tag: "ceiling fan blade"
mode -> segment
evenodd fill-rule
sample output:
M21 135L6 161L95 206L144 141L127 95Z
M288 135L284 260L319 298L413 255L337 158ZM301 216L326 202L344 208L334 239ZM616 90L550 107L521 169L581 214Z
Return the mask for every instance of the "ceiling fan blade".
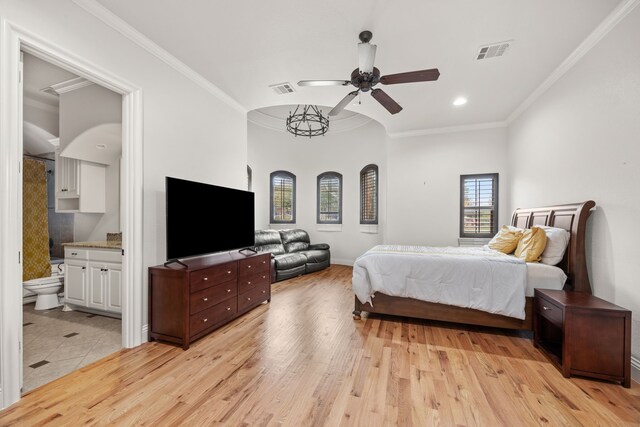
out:
M329 112L329 116L334 116L338 114L357 96L358 92L359 91L353 91L348 94Z
M384 107L392 114L396 114L403 109L400 105L381 89L373 89L371 92L372 97L374 98Z
M298 82L298 86L345 86L351 83L347 80L303 80Z
M409 83L413 82L434 81L438 79L440 75L439 69L435 68L431 69L409 72L401 73L383 76L380 79L380 83L387 85L392 84Z
M368 43L359 43L358 45L359 67L360 74L364 73L371 74L373 71L376 52L377 46L366 42Z

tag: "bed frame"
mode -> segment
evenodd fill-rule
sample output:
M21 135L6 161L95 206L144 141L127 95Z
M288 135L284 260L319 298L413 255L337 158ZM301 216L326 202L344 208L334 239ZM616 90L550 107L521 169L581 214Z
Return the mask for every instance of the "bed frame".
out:
M536 225L544 225L562 228L570 232L570 240L565 255L558 267L562 268L568 277L564 289L592 294L587 271L585 249L586 222L595 203L591 200L580 203L534 208L520 208L515 210L511 219L511 225L521 228L530 228ZM393 315L502 328L524 330L532 330L533 297L526 297L525 312L525 320L486 312L479 310L423 301L411 298L395 297L377 292L374 294L375 308L368 303L362 304L356 296L355 301L354 319L360 319L363 312Z

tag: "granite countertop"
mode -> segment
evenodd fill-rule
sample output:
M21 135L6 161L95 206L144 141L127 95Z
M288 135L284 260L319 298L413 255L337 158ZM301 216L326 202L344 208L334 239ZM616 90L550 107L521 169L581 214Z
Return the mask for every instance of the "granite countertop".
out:
M93 241L91 242L76 242L62 243L62 246L69 247L91 248L108 249L122 249L122 241Z

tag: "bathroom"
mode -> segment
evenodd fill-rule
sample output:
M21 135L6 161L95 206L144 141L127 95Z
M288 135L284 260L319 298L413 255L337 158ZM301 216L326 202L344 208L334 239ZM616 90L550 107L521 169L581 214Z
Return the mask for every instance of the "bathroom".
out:
M23 254L23 325L22 390L23 394L113 353L122 347L121 297L122 239L120 228L121 96L54 65L23 52L23 193Z

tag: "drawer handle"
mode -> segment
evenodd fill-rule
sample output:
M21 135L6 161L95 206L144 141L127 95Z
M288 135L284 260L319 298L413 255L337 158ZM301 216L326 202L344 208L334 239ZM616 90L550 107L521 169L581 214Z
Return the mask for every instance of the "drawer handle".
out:
M264 290L262 290L262 293L264 294L267 292Z
M206 277L205 276L203 280L205 281L208 281L208 278Z
M552 308L544 306L542 307L544 311L548 310L552 310Z
M230 293L231 291L231 289L227 289L227 293Z
M72 252L71 254L72 256L76 256L79 254L76 252Z
M248 281L247 284L250 285L251 283L251 281Z
M82 270L86 270L86 267L84 266L83 265Z
M204 296L203 301L207 302L205 301L208 301L208 299L209 298L205 297Z
M265 279L266 277L267 276L263 275L262 278Z
M226 310L229 311L232 309L229 307L227 307Z
M249 297L248 296L247 301L251 301L251 298Z
M248 265L247 268L249 268L249 269L253 267L250 265Z
M204 321L202 322L206 322L209 320L206 318L202 320Z
M231 274L231 273L230 269L228 272L227 270L227 274Z
M265 262L267 261L262 261L263 264L267 263Z

